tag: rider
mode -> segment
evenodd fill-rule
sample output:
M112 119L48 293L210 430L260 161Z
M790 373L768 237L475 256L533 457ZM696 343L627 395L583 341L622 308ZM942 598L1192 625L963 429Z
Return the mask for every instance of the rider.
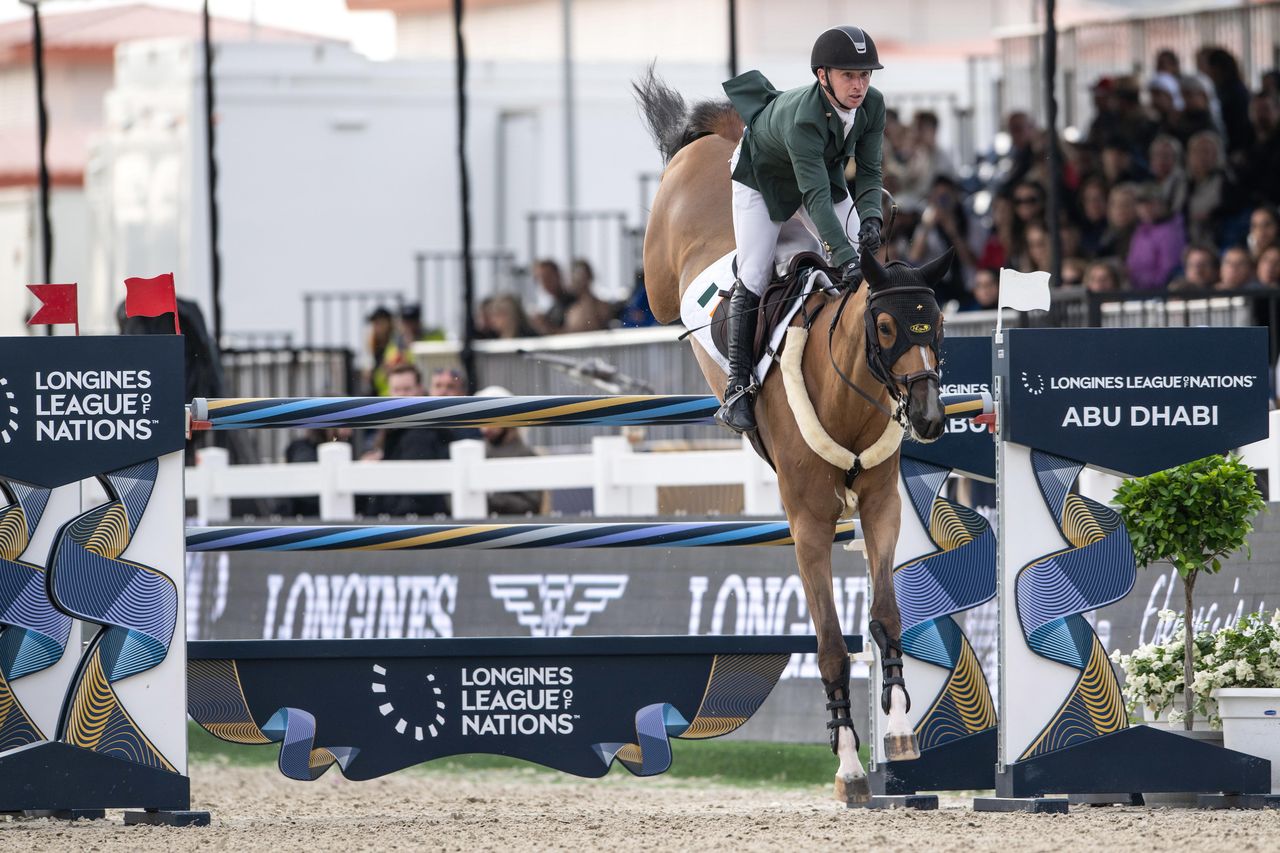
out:
M760 297L771 278L774 255L781 226L795 214L819 241L846 284L859 282L859 249L873 252L880 246L882 173L881 152L886 110L881 92L869 86L873 70L882 69L872 38L858 27L844 26L827 29L817 39L810 55L816 83L779 93L759 71L749 71L724 83L725 91L745 122L743 138L730 161L737 270L728 312L729 383L717 419L738 433L756 429L751 399L756 387L751 355ZM844 174L849 157L856 161L855 199L847 192Z

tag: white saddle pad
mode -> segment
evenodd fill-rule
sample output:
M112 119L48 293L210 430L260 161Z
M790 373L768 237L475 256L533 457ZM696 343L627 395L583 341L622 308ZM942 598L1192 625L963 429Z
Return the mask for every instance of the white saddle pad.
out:
M730 291L735 279L732 266L735 253L731 252L718 260L700 274L684 292L681 302L681 319L686 329L694 329L692 336L727 375L729 369L727 357L718 350L712 338L711 322L715 319L717 310L729 311L729 299L724 295ZM818 287L830 287L829 281L824 274L814 271L808 276L802 293L794 300L781 320L771 333L767 347L755 369L756 381L763 383L789 323L808 296Z

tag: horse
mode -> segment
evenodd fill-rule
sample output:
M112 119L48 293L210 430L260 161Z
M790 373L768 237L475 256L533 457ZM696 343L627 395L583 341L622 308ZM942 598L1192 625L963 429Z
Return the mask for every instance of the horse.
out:
M937 440L944 428L938 354L942 336L941 319L931 287L948 271L950 252L917 269L897 261L883 265L869 252L860 261L868 287L845 288L841 294L813 293L788 329L787 348L803 347L802 353L783 351L783 369L770 371L756 396L757 440L777 472L781 497L792 532L800 577L817 637L818 663L832 718L828 725L829 744L840 762L835 777L835 798L851 805L868 802L870 793L850 713L849 655L834 604L831 545L836 522L858 505L872 585L869 632L877 645L883 674L881 704L888 717L884 744L889 761L919 758L915 735L906 717L911 704L902 675L901 623L893 587L893 563L900 522L898 449L904 430L920 441ZM666 86L652 70L634 85L638 105L666 165L653 200L643 246L644 280L651 311L662 324L678 320L683 292L700 273L734 249L729 161L743 133L743 120L727 101L703 101L689 108L681 95ZM707 352L693 340L694 354L711 389L722 399L727 377ZM799 324L812 325L815 312L829 323L828 333L804 342L790 338ZM813 407L784 378L789 357Z

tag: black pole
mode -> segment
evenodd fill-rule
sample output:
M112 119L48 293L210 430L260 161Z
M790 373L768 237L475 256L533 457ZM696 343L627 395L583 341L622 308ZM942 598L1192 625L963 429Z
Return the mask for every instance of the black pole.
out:
M728 0L728 55L729 77L736 77L738 73L737 17L737 0Z
M29 0L32 11L32 58L34 71L38 137L38 163L39 207L41 226L42 255L41 282L52 283L53 238L50 211L50 180L47 159L48 121L45 94L44 50L39 0ZM45 331L48 336L53 333L52 326L46 326Z
M478 387L475 365L474 343L475 339L474 294L474 273L472 259L472 244L469 177L466 147L467 107L466 86L466 74L467 68L465 46L462 27L464 0L453 0L453 10L456 56L456 86L457 140L460 197L461 237L461 254L463 277L463 336L461 358L471 393Z
M212 317L212 334L216 346L222 346L223 324L219 238L219 213L217 199L217 163L215 155L215 94L213 72L213 51L209 0L203 0L202 30L204 61L207 196L208 206Z
M1057 59L1056 0L1045 0L1044 73L1044 84L1046 111L1046 128L1048 147L1047 225L1050 238L1051 253L1050 260L1052 284L1056 286L1061 283L1061 236L1059 230L1062 180L1061 153L1059 147L1057 128L1058 104L1056 94L1056 77Z

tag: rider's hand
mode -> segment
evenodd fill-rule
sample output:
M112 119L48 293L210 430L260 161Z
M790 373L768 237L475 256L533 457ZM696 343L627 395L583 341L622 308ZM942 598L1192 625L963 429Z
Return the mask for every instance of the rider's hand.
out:
M863 275L858 261L854 260L846 263L840 269L840 280L836 283L842 287L848 287L856 290L863 280Z
M869 217L861 221L859 232L859 250L874 253L881 247L881 236L882 220L877 217Z

